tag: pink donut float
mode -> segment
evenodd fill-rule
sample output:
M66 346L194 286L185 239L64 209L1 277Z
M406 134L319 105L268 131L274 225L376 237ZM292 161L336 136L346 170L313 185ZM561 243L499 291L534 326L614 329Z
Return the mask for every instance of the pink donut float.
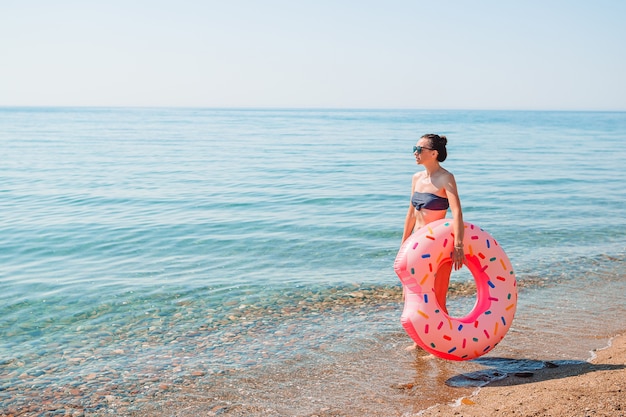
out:
M455 242L451 219L442 219L429 224L413 233L402 245L394 263L394 269L404 287L405 301L401 322L408 335L423 349L441 358L459 361L477 358L492 350L504 337L512 323L517 306L517 291L515 274L507 255L490 234L475 225L465 222L464 243L465 265L474 277L477 291L477 300L472 310L465 317L451 317L440 306L435 295L435 281L439 278L449 279L452 268L451 253Z

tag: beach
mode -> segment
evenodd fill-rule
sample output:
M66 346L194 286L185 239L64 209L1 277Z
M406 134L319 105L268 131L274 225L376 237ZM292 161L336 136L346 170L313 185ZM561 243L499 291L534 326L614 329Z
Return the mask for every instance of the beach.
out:
M233 393L219 401L195 401L181 405L132 414L137 417L194 416L289 416L326 417L335 416L358 417L378 416L469 417L499 416L548 417L577 417L598 416L615 417L626 416L626 335L613 338L610 346L595 352L592 361L559 365L548 360L544 368L528 373L513 374L480 388L471 394L460 397L453 403L435 405L425 410L414 412L403 411L398 407L388 406L387 410L379 409L373 413L355 404L350 405L345 403L338 407L328 404L320 405L316 411L305 413L284 411L241 406L243 400ZM298 402L307 401L306 397L288 400ZM414 392L408 396L418 398L420 393ZM410 386L398 387L399 390L410 390ZM376 396L371 396L372 401L377 401ZM460 392L468 390L464 387Z
M443 404L435 406L418 415L422 416L459 417L508 416L600 416L613 417L626 416L626 335L621 335L613 339L610 347L595 352L595 358L587 363L553 367L548 366L529 375L519 376L510 376L481 388L477 395L463 398L453 405Z
M231 393L222 392L218 397L202 400L198 399L176 405L171 402L169 406L152 408L131 415L136 417L195 416L287 416L328 417L332 416L361 417L377 416L402 417L418 416L459 417L508 416L541 417L579 417L595 416L618 417L626 415L626 336L622 335L612 339L609 347L594 352L594 358L589 361L579 361L561 364L557 361L545 361L544 368L531 372L512 374L459 397L453 403L439 404L420 411L419 406L410 411L412 402L419 403L421 394L413 390L412 384L402 384L391 387L404 395L395 406L386 402L384 395L378 396L367 388L367 379L352 382L363 387L363 395L351 404L335 392L337 401L313 406L309 412L289 411L288 403L293 403L293 410L303 410L302 403L308 401L306 394L295 396L286 380L281 382L285 384L285 395L282 400L283 404L264 407L245 405L248 401L242 393L250 393L250 385L244 383L239 387L231 387ZM382 406L376 407L371 404L361 407L357 402L364 398ZM440 360L421 356L418 361L438 361ZM467 393L469 388L459 388L457 393ZM294 385L307 382L293 379ZM329 381L328 389L338 386ZM257 394L261 394L261 387L257 386ZM210 397L217 393L209 389ZM446 389L443 385L432 389ZM279 383L274 379L267 383Z
M348 375L335 367L327 367L306 375L268 372L265 381L241 375L229 383L205 385L201 390L191 384L177 387L159 384L152 399L145 398L139 393L128 393L125 400L101 389L94 392L68 391L65 396L97 400L106 407L87 409L77 405L70 406L62 400L31 401L30 406L0 411L2 417L61 415L68 416L98 416L111 415L141 417L250 416L363 417L386 416L393 417L430 416L449 417L519 416L557 416L561 417L594 416L618 417L626 415L626 336L622 335L612 339L609 347L595 351L591 361L571 361L561 364L557 361L546 361L543 368L532 372L509 375L479 388L451 388L444 382L439 386L429 387L433 391L443 390L448 395L457 396L455 401L435 405L422 410L421 394L414 383L396 383L389 385L377 385L377 365L369 373L362 361L354 365L362 369L359 375ZM426 356L421 352L406 353L415 357L416 364L421 363L427 367L438 361L440 365L449 362ZM385 377L398 381L399 375L394 375L393 364L400 354L378 359L389 364ZM356 386L360 392L348 399L340 390L347 385ZM280 388L283 392L279 400L262 402L263 398L273 398L267 394ZM389 392L396 392L394 404Z

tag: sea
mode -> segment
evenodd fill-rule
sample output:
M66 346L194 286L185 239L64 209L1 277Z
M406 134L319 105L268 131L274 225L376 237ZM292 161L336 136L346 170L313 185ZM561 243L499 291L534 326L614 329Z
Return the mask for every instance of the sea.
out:
M626 112L326 109L256 109L0 107L0 416L414 416L438 403L453 407L493 381L551 366L564 366L586 361L626 329ZM519 290L516 316L504 340L486 356L466 362L445 361L409 347L413 344L401 326L402 288L393 268L410 199L412 174L423 168L417 165L411 148L425 132L447 135L449 157L442 165L455 175L465 220L488 231L505 250L515 270ZM470 311L476 299L472 276L465 269L453 272L448 297L450 315L461 316Z

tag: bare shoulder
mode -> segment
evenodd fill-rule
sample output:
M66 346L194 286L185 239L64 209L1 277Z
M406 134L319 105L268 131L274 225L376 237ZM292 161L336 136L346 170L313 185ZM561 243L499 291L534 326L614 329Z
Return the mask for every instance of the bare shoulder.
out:
M443 188L447 191L452 191L456 190L456 183L454 175L448 170L442 169L436 180L436 184L439 188Z
M454 182L455 180L453 173L445 169L442 169L441 177L445 183L447 183Z
M413 186L416 182L421 179L424 178L425 174L425 172L423 171L419 171L415 173L414 173L412 177Z
M454 177L453 173L442 167L440 171L442 176L447 177Z

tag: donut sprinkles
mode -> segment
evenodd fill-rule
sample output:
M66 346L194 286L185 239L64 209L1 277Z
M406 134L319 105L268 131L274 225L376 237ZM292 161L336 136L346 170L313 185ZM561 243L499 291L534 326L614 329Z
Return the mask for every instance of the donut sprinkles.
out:
M394 269L404 287L405 301L401 322L406 332L420 347L438 357L445 359L459 361L474 359L488 353L504 338L513 320L517 304L517 288L515 275L508 256L493 237L486 231L470 223L464 222L465 231L463 244L465 256L464 266L468 268L475 280L477 292L477 300L472 310L465 317L450 317L436 299L434 287L436 278L448 278L451 272L451 256L454 238L451 219L442 219L429 224L412 234L401 247L394 264Z

